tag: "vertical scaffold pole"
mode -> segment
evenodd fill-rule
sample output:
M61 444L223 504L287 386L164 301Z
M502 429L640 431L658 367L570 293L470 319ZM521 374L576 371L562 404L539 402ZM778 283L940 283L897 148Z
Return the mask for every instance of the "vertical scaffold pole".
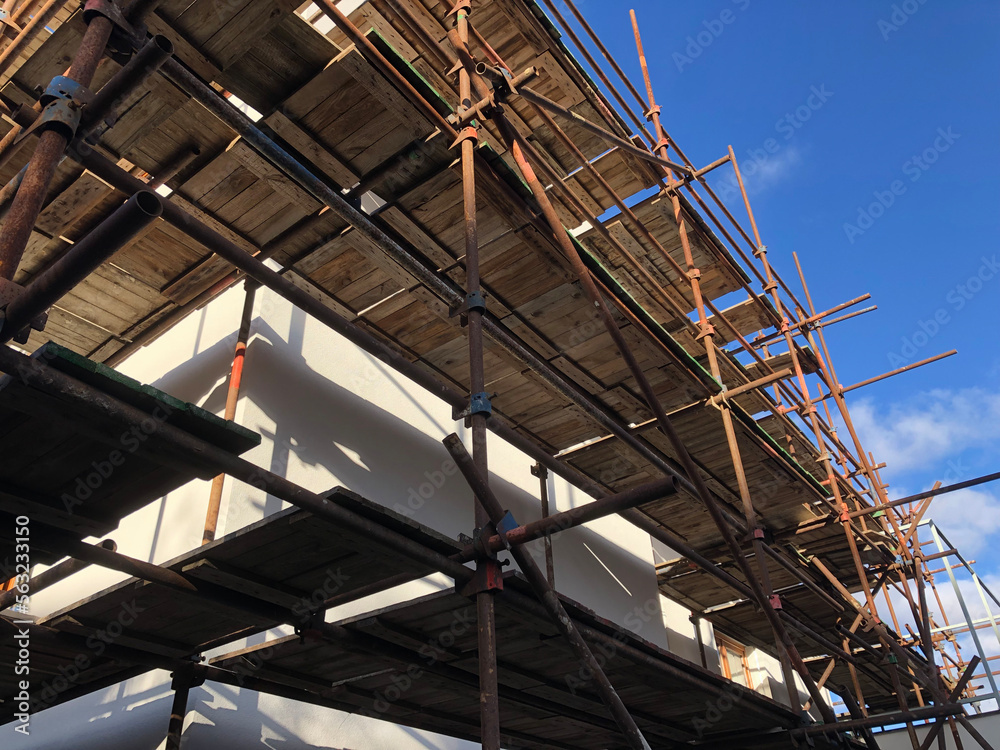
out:
M466 296L470 373L470 398L469 419L471 423L473 458L477 471L488 481L487 426L489 415L489 397L485 392L484 347L482 316L485 306L480 279L476 197L475 156L478 133L471 123L459 133L461 156L465 233ZM477 578L481 590L476 593L479 663L481 744L484 750L500 750L500 728L494 593L489 582L498 574L496 561L484 556L476 562L481 574ZM458 0L452 11L455 15L455 28L462 43L467 45L469 38L469 16L472 10L471 0ZM463 66L458 69L460 113L472 107L472 90L470 72ZM491 520L479 499L474 496L475 525L481 534L491 534Z

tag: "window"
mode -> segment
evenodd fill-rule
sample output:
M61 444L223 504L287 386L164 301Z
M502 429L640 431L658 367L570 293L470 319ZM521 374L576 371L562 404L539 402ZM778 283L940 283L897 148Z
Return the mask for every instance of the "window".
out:
M746 654L746 647L716 633L716 638L719 650L721 665L725 677L746 687L753 689L750 671Z

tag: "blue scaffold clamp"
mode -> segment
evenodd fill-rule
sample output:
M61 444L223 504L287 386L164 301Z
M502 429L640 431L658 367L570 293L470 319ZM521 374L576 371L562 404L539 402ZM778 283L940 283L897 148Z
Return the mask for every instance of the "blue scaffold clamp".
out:
M59 75L53 78L47 86L39 101L42 106L41 114L35 124L21 133L18 140L22 140L30 134L50 129L59 130L70 140L75 137L81 119L83 107L92 100L92 93L88 88L71 78Z
M472 395L470 401L469 415L484 414L487 416L492 416L492 409L491 398L489 394L485 392L481 392Z
M485 392L481 392L471 395L469 406L459 411L456 409L453 413L453 418L456 420L466 419L477 414L485 414L488 419L492 414L492 408L491 399L494 394L489 394Z

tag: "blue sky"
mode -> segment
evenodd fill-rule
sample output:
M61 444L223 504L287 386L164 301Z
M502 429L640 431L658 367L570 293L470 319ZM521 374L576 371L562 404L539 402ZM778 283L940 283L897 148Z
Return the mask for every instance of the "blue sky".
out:
M756 217L771 260L789 282L796 278L791 251L802 258L818 310L870 292L879 310L827 329L839 378L844 386L953 348L959 355L853 392L848 398L866 446L890 466L882 473L895 497L929 488L936 479L952 482L1000 470L1000 354L997 322L1000 311L1000 211L1000 53L1000 3L932 0L899 2L784 3L742 0L683 3L634 0L664 125L697 165L709 164L733 146L745 173ZM935 499L931 515L1000 590L1000 486L988 485ZM585 0L579 6L641 90L641 79L628 13L629 5ZM727 188L720 172L713 180L720 191ZM734 211L743 205L736 194L728 202Z

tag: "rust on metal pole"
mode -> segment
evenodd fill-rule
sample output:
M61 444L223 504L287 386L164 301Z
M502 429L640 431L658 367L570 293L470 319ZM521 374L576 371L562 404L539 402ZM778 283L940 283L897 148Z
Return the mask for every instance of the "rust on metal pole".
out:
M480 278L476 193L475 152L478 141L478 131L469 123L459 134L461 160L465 235L466 311L470 378L469 423L471 427L474 465L486 482L489 476L487 445L487 421L489 414L489 396L485 391L483 317L484 301ZM487 582L476 594L480 703L480 739L483 750L500 750L499 684L495 614L495 578L499 575L497 562L484 553L476 561L480 581ZM458 0L452 9L458 41L467 48L469 39L469 16L473 10L471 0ZM459 96L459 114L472 109L472 81L470 71L463 65L458 70ZM488 536L492 533L491 519L478 494L472 497L476 533Z
M89 561L71 557L38 574L31 577L28 583L28 589L33 595L51 586L88 567L93 563ZM15 605L19 593L16 587L0 593L0 612ZM98 544L106 550L117 551L117 546L113 540L104 540Z
M224 414L224 419L231 422L235 419L240 391L256 293L257 282L247 281L243 306L233 360L231 367ZM220 473L213 478L204 528L202 544L206 544L215 540L225 479L225 474Z
M586 119L569 109L526 87L522 87L518 92L521 97L528 101L561 117L567 121L580 127L603 139L609 143L638 158L663 168L675 170L686 175L693 175L694 171L686 166L676 163L638 147L629 141L613 134ZM713 163L712 168L718 167L725 163L728 159ZM706 169L699 172L703 174L712 170Z
M9 67L35 39L40 32L44 30L63 7L69 4L69 0L48 0L43 7L37 11L0 55L0 75L6 72ZM14 22L18 23L23 17L18 15L21 9L13 15Z
M67 252L28 284L19 296L6 307L0 329L0 341L9 341L101 264L162 215L162 202L157 194L147 191L142 191L134 194L84 238L71 247Z
M548 488L548 481L549 473L547 468L539 462L532 466L531 471L539 480L539 485L541 516L541 521L545 522L551 518ZM543 535L546 566L546 578L550 586L555 587L554 560L552 547L551 532L547 531ZM511 540L509 532L506 539Z
M842 495L839 481L832 465L830 454L826 451L823 433L798 356L797 346L792 338L789 319L777 288L776 282L753 213L738 164L730 146L731 160L756 243L755 255L759 258L764 268L767 281L764 291L770 293L774 306L782 320L781 327L803 399L802 415L812 426L819 454L818 461L825 471L828 483L841 516L845 520L845 516L850 510ZM853 528L848 528L845 523L845 534L860 584L863 588L872 617L877 618L877 609L857 545Z
M190 690L192 686L192 673L194 665L192 663L191 668L177 670L172 676L171 686L174 692L168 725L168 729L165 746L166 750L181 750L182 737L187 710Z
M535 594L562 635L566 638L578 659L590 672L603 699L630 747L636 750L650 750L649 745L581 634L533 559L523 546L512 546L509 550ZM445 445L460 470L495 525L499 525L505 515L504 510L457 435L451 434L443 440Z
M905 366L859 382L849 386L841 387L831 383L833 390L818 400L824 400L832 397L836 400L838 394L843 394L888 378L903 373L907 372L918 367L928 364L953 356L957 354L957 350L951 350L940 354Z
M548 539L553 534L570 529L613 514L619 514L626 510L676 494L678 490L677 480L671 477L651 481L642 485L580 505L572 509L551 515L544 509L542 518L507 531L503 536L495 535L483 540L483 546L490 551L499 551L513 545L522 544L542 538ZM464 561L472 559L472 549L468 547L455 558ZM543 496L548 494L546 486ZM537 477L541 475L533 470Z
M0 233L0 278L13 279L58 165L70 140L63 129L47 129L42 133ZM100 59L103 55L113 29L111 20L101 15L95 15L90 22L66 76L82 87L90 87Z
M758 568L762 600L758 603L763 607L780 607L780 601L775 595L763 549L764 532L758 521L752 500L728 400L724 400L718 405L736 478L747 527ZM689 282L698 317L700 332L698 336L705 348L711 373L717 382L723 383L714 341L715 328L708 320L700 280L700 271L695 264L677 191L670 191L670 198L686 264L685 275ZM635 12L629 11L648 99L647 118L651 121L660 156L664 159L668 151L667 142L660 120L660 108L657 106ZM778 630L774 629L775 649L779 659L790 705L797 711L801 708L792 665L794 645L783 643ZM800 675L807 685L812 678L807 672ZM675 175L668 173L668 185L674 182ZM817 708L823 712L823 702L816 701Z
M774 611L767 602L720 510L711 495L694 462L659 402L649 382L630 349L601 295L592 276L560 222L553 206L522 151L520 135L500 113L494 118L525 180L546 217L555 238L574 270L584 292L600 318L641 390L648 405L656 417L658 423L680 457L687 476L721 532L735 560L747 577L772 626L783 634L782 641L786 649L794 652L794 645ZM815 686L805 664L800 659L796 667L813 694ZM814 700L824 713L824 719L833 722L835 717L816 690Z

